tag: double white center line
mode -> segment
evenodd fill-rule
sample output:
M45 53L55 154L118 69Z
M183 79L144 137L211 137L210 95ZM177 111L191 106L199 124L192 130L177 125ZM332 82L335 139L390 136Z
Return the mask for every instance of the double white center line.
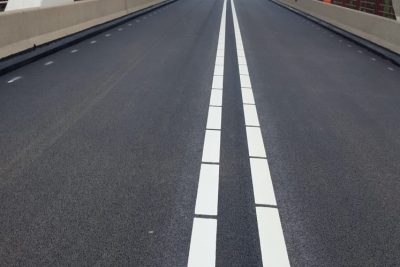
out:
M244 114L247 137L253 188L256 208L256 212L263 266L290 266L278 211L273 187L270 175L269 166L266 154L258 116L253 94L251 82L248 69L239 24L234 3L232 0L232 10L237 52Z
M215 66L210 99L203 151L195 210L188 262L188 266L199 266L204 267L211 266L215 266L216 252L217 218L218 204L219 167L220 153L221 123L222 113L223 77L224 69L225 39L226 17L226 0L225 0L223 6Z

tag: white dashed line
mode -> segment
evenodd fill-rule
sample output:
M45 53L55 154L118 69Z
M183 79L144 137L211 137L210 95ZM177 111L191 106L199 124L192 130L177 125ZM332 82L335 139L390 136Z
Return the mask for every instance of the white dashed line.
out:
M256 207L257 221L263 265L264 266L290 266L282 228L277 207L273 185L271 180L268 162L266 155L265 148L253 95L251 82L248 70L237 16L234 1L232 1L232 12L239 67L243 106L245 121L252 180L255 203ZM257 207L257 205L268 205L271 207Z
M118 28L118 31L122 31L124 29L122 28Z
M394 69L390 67L386 68L390 71L394 71Z
M95 40L94 40L90 42L90 44L94 44L98 42Z
M105 34L105 37L110 37L112 35L110 34Z
M72 50L71 49L70 53L73 53L71 54L76 53L79 51L76 49Z
M217 219L199 218L194 218L191 238L189 255L188 262L188 267L204 267L215 266L216 256L216 246L217 224Z
M257 221L260 238L260 244L262 256L263 266L290 266L289 260L286 251L286 246L279 216L278 209L265 207L256 207Z
M200 215L212 215L216 216L218 209L218 193L219 171L219 165L215 164L202 164L201 167L196 201L195 214Z
M219 179L220 146L221 130L222 107L225 43L226 13L226 0L224 0L220 26L214 73L212 84L209 108L203 148L202 162L199 177L199 181L196 200L195 215L193 223L188 262L189 267L199 266L204 267L215 266L216 262L216 246L217 224L218 201ZM199 215L215 216L215 218L198 218Z
M371 58L372 61L376 61L376 58L372 57Z
M44 66L48 66L53 64L55 62L51 61L49 61L45 63Z
M18 77L15 77L11 79L7 82L9 84L13 83L21 79L23 77L19 76L16 76Z

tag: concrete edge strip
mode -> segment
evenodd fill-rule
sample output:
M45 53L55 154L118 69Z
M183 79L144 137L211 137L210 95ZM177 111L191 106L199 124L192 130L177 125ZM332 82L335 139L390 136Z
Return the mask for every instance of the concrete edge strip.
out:
M0 75L3 75L42 58L68 47L78 43L126 22L134 18L152 11L166 5L168 5L179 0L167 0L159 3L118 18L95 26L73 34L61 38L39 46L25 50L16 54L4 58L0 60Z
M378 55L390 61L395 65L400 66L400 55L373 42L356 35L352 33L342 29L334 25L316 17L299 10L293 7L287 5L276 0L268 0L275 4L285 8L294 13L301 16L306 18L343 37L352 41L357 44Z

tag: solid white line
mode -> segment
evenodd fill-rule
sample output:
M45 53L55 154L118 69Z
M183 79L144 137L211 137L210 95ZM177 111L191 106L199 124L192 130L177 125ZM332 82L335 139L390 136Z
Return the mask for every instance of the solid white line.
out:
M250 163L252 176L252 180L255 202L256 204L271 205L275 206L277 205L274 191L273 186L271 179L269 167L267 159L255 158L250 158Z
M195 210L195 215L211 215L216 216L218 211L218 196L219 174L219 165L215 164L202 164L201 166L197 196Z
M190 246L188 263L188 267L208 267L215 266L216 252L216 245L217 223L217 219L195 218L194 217Z
M242 93L242 96L243 104L255 104L253 92L251 88L243 88L241 89Z
M248 143L249 155L251 157L257 157L266 158L266 154L264 146L264 144L260 128L258 127L246 127L247 139Z
M257 113L256 106L254 105L244 104L243 106L245 121L245 125L248 126L260 126Z
M209 109L208 113L208 117L206 129L211 130L220 130L221 128L221 127L222 107L218 107L210 106Z
M16 76L18 77L15 77L8 81L7 83L9 83L9 84L19 80L23 77L19 76Z
M205 138L204 143L202 159L202 162L209 163L219 163L220 153L220 134L221 134L219 130L206 130Z
M249 75L249 74L248 70L247 65L239 65L239 74L242 75Z
M48 66L53 64L55 62L51 61L49 61L45 63L44 66Z
M224 64L224 57L222 56L218 56L216 57L216 61L215 65L219 65L223 66Z
M256 207L257 220L260 240L260 244L262 256L263 264L265 266L279 266L281 267L290 266L287 251L280 220L278 210L274 208L262 207Z
M222 104L223 90L216 89L212 89L211 91L210 104L212 106L222 106Z

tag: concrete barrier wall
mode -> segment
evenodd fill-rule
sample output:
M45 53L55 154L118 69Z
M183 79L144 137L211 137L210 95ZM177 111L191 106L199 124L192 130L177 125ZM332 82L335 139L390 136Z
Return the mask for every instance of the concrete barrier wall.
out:
M29 9L0 13L0 59L36 46L41 45L100 24L148 7L162 2L165 0L86 0L88 1L76 2L72 4L54 7Z
M379 45L392 51L400 54L400 25L397 21L374 15L350 9L335 5L325 3L320 1L312 0L274 0L283 3L320 19L349 32Z

